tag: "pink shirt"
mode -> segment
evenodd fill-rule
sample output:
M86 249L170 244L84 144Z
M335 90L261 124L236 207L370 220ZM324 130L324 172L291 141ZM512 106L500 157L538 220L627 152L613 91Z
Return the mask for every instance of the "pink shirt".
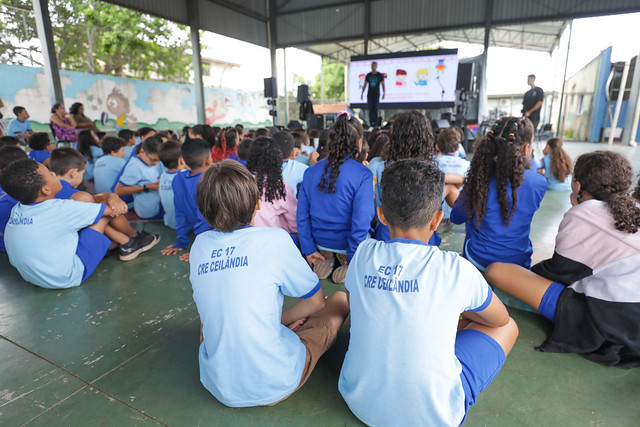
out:
M297 211L297 200L295 197L293 189L284 181L286 194L286 198L275 200L270 203L265 200L264 193L262 197L261 209L256 212L255 219L255 226L262 227L274 227L281 228L290 233L297 233L296 213Z

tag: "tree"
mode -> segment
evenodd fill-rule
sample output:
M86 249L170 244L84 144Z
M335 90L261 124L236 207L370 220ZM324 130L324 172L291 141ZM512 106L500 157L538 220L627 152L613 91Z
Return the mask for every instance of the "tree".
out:
M49 5L59 65L61 69L147 79L152 78L183 82L188 80L191 64L189 34L186 27L166 20L97 0L50 0ZM11 63L25 63L24 44L38 36L30 0L0 0L0 61Z
M323 59L324 80L325 92L325 99L342 101L344 98L344 66L338 63L330 62L326 59ZM310 96L315 100L321 100L321 75L317 75L314 84L310 89Z

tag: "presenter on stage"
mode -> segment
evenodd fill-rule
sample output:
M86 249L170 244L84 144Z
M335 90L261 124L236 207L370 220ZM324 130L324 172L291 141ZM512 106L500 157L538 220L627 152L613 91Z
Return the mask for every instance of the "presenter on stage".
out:
M544 97L544 92L542 88L536 87L535 82L536 76L532 74L527 77L527 84L532 88L524 94L522 114L532 122L535 133L537 129L540 118L540 113L542 104Z
M382 100L385 96L384 74L377 72L377 62L373 61L371 65L371 71L366 75L364 84L361 95L361 101L363 98L365 90L369 87L367 98L370 126L372 127L380 125L379 121L378 112L380 97L380 86L382 86Z

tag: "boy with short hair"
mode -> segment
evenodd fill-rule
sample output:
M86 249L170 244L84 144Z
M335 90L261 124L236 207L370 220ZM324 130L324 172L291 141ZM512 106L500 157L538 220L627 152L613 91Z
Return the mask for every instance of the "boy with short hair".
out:
M164 224L172 229L176 230L176 217L174 203L174 194L172 184L175 178L179 172L187 168L182 157L181 150L182 144L174 140L168 140L160 146L158 153L160 160L167 170L163 171L160 176L159 193L164 213Z
M475 267L456 253L443 251L427 243L442 218L441 204L444 175L433 163L417 160L400 160L386 167L382 179L382 206L377 208L378 219L390 228L390 242L367 240L360 244L349 266L345 286L349 294L351 313L350 341L339 379L339 390L352 412L362 421L370 425L460 425L477 396L497 375L518 335L518 328L504 306Z
M162 208L158 191L160 171L159 164L158 150L162 142L160 138L154 136L146 139L140 145L140 149L139 153L131 158L123 169L122 174L119 178L114 192L120 196L126 196L133 195L134 209L137 215L144 219L160 219L163 215Z
M303 180L304 173L308 168L308 166L295 160L298 153L294 146L294 139L291 133L282 131L274 134L273 138L280 149L283 158L282 173L283 180L293 189L297 198L299 188Z
M303 143L306 136L306 132L300 131L292 131L291 134L293 138L294 142L295 158L294 156L295 161L303 164L309 167L310 155L303 152L302 147L304 147Z
M21 106L17 106L13 108L13 112L16 117L15 119L11 120L7 128L7 134L10 136L15 136L21 139L26 142L34 132L31 125L30 121L28 120L30 116L25 108Z
M189 242L189 232L193 231L196 236L209 229L209 225L198 208L196 199L197 187L203 173L213 162L211 156L211 148L205 140L198 138L193 138L182 144L181 151L182 157L190 171L177 174L172 183L174 198L174 205L176 217L176 243L168 246L160 252L164 255L176 254L186 248ZM180 256L181 261L189 261L189 252Z
M117 177L124 167L126 163L125 156L125 141L118 137L108 136L102 139L101 145L104 155L96 160L94 167L94 182L97 193L112 192L115 186Z
M131 157L135 147L136 143L136 138L134 132L128 129L123 129L118 132L118 137L125 141L125 150L124 158L127 162Z
M22 145L19 138L14 136L4 135L0 137L0 148L4 146L16 146L20 147Z
M6 252L4 241L4 232L11 213L12 208L19 202L4 192L4 191L0 186L0 252ZM20 147L14 146L5 146L0 148L0 172L9 164L15 160L26 159L27 155Z
M116 210L124 209L125 214L128 209L123 207L123 203L119 197L113 193L105 192L94 195L76 189L83 181L83 177L86 170L86 158L78 151L70 147L60 147L51 152L50 169L60 181L62 189L54 195L56 199L68 199L90 203L104 203ZM137 232L133 230L125 216L121 215L112 219L109 227L113 229L109 238L119 244L119 258L123 261L133 260L140 254L154 247L160 240L159 234L151 234L145 231Z
M279 228L253 227L255 214L260 205L260 194L255 179L246 168L231 160L224 160L211 166L203 175L197 190L197 206L212 228L197 236L191 250L190 263L190 279L193 289L193 295L202 323L199 353L200 377L202 384L223 404L233 407L243 407L275 404L287 398L307 381L321 355L332 345L348 313L346 293L337 291L326 299L315 274L304 260L287 232ZM289 309L282 311L284 295L301 299Z
M37 161L44 164L47 167L49 163L48 157L49 159L50 154L53 149L53 144L48 134L43 132L38 132L32 134L29 139L28 144L31 149L28 155L29 158Z

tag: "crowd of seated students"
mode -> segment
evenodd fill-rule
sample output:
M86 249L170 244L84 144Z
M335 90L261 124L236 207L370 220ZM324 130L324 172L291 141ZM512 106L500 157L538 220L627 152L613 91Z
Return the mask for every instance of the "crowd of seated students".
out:
M477 145L471 162L465 160L461 130L452 127L435 132L424 114L412 110L394 116L386 128L366 131L357 118L342 112L329 130L262 128L246 131L241 126L217 128L202 124L183 128L181 134L145 128L99 139L89 125L77 135L78 148L53 148L47 134L26 133L32 150L27 158L18 138L0 139L0 245L25 280L44 288L76 287L87 279L108 250L118 248L121 260L130 260L159 243L159 235L134 231L124 216L130 206L141 219L163 221L176 239L159 253L189 262L193 295L202 324L199 357L201 383L223 404L234 407L272 405L284 400L306 382L322 354L332 345L347 315L351 314L350 342L336 386L353 412L363 422L374 425L461 424L479 395L498 374L518 336L518 328L491 286L521 299L554 323L554 332L542 346L543 351L575 353L602 364L630 367L640 365L639 277L640 268L640 182L631 195L634 178L630 163L618 153L598 151L579 156L574 168L560 141L549 140L541 170L532 163L534 132L530 120L510 117L500 119ZM531 222L549 186L562 190L568 183L572 206L560 225L553 257L532 267ZM439 250L439 235L464 222L466 235L461 254ZM329 277L346 288L326 298L319 281ZM284 295L300 300L286 311L282 309ZM95 194L80 190L91 180L95 181Z

